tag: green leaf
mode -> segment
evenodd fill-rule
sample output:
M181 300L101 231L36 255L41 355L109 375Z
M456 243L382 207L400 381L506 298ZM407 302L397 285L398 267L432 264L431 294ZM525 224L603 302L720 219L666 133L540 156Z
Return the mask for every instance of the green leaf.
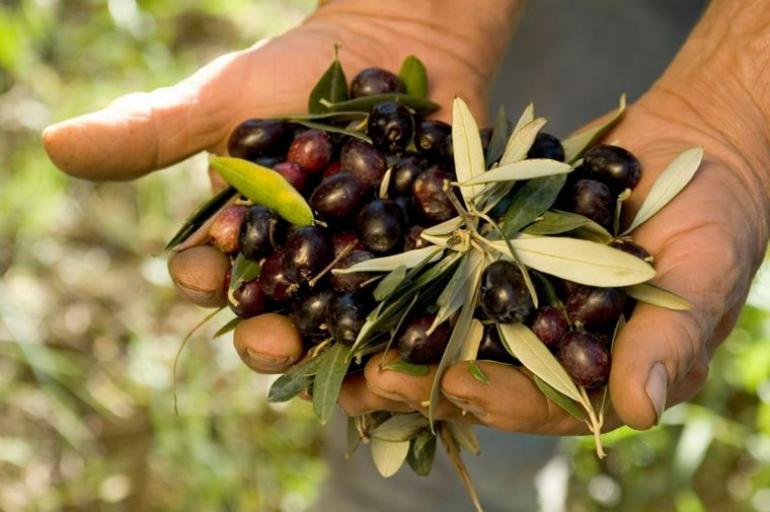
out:
M218 329L214 335L214 339L218 338L229 332L234 330L237 325L239 324L242 319L239 317L235 317L230 320L219 329Z
M620 97L620 103L618 109L606 114L595 123L592 123L589 127L583 128L570 135L561 142L565 152L565 161L573 163L582 156L585 151L595 143L620 120L626 108L626 97L625 94Z
M452 138L454 150L454 162L458 183L465 183L481 176L486 176L490 172L484 172L486 168L481 140L477 124L466 103L461 98L456 97L453 102ZM477 187L465 187L460 190L466 204L470 206L472 200L483 188Z
M345 101L337 102L321 102L331 111L358 111L369 112L373 106L379 103L387 101L392 101L411 108L421 114L427 114L435 111L439 109L439 105L430 101L405 94L399 93L390 93L377 95L365 96Z
M496 116L492 134L485 156L485 164L487 168L500 159L502 155L509 137L510 124L506 112L505 107L501 105L498 109Z
M519 132L527 125L531 123L535 120L534 109L533 103L529 103L522 112L513 129L511 132L511 136L515 133Z
M410 450L407 456L407 461L416 474L420 476L426 476L430 474L435 454L436 446L436 436L428 431L426 431L411 440Z
M464 221L461 217L453 217L448 220L427 228L422 231L423 234L438 236L450 235L462 226Z
M373 296L377 301L381 301L385 299L389 296L399 287L406 277L407 273L407 266L401 265L394 269L382 279L373 292Z
M363 261L344 269L336 269L332 271L336 274L344 274L360 272L390 272L401 266L409 268L419 264L427 258L431 261L438 261L442 252L441 248L433 246L426 247L388 256Z
M520 261L526 266L538 271L582 284L605 287L628 286L648 281L655 276L655 271L651 265L632 255L600 243L564 237L531 237L527 235L510 241ZM508 247L505 241L494 241L487 244L502 253L510 256Z
M468 368L469 372L475 379L483 384L488 384L489 380L488 376L484 373L480 366L474 361L470 361L468 364Z
M545 294L548 304L557 307L563 306L561 300L554 286L548 277L538 272L531 272L535 279L540 283L540 287Z
M479 251L468 251L463 257L457 269L437 300L438 309L433 322L428 332L429 333L439 325L451 317L463 304L467 294L465 288L476 273L477 267L483 263L483 254Z
M463 191L468 187L481 184L527 180L549 176L566 174L574 170L570 165L556 160L546 159L529 159L511 163L504 164L466 181L462 181L458 172L458 180Z
M616 237L619 234L623 202L627 200L631 194L631 189L627 188L621 192L616 199L616 203L614 211L612 228L614 228L612 232Z
M303 121L316 121L339 122L361 121L367 117L367 113L358 111L340 111L338 112L332 112L297 114L286 116L283 119L290 122Z
M684 298L673 292L658 286L651 283L642 283L625 288L628 295L639 301L665 308L673 310L683 311L692 309L692 304Z
M538 118L514 130L507 143L505 150L500 160L500 165L515 163L525 159L538 133L546 123L545 118Z
M336 343L324 352L330 354L320 366L313 382L313 403L315 412L322 424L326 424L336 405L341 387L350 362L350 347Z
M478 356L478 350L481 342L484 336L484 326L478 319L474 319L473 318L468 336L463 344L458 357L458 361L475 361Z
M557 390L535 375L534 377L534 381L536 385L545 396L572 416L578 420L585 421L586 415L580 404L570 398Z
M420 413L411 413L407 414L395 414L383 423L370 432L371 437L386 441L397 442L409 440L419 432L428 426L428 419Z
M241 193L255 203L273 209L282 217L289 222L298 226L311 225L314 220L312 210L301 194L295 189L277 172L249 161L236 158L211 156L210 164L224 179Z
M509 238L549 209L556 200L566 181L566 175L556 175L528 181L514 193L511 203L504 217L501 228L505 236Z
M684 189L694 176L700 166L704 153L703 147L696 147L687 150L678 155L658 177L643 202L630 226L624 231L624 235L631 232L656 214Z
M415 376L424 376L429 374L429 367L424 364L413 364L400 359L382 367L383 370L389 370Z
M352 416L347 417L346 442L345 458L348 459L354 454L361 441L361 437L357 425L357 418Z
M329 359L331 352L326 350L314 358L303 361L292 367L277 379L273 383L268 393L268 402L284 402L290 400L309 387L313 382L312 376L316 374L321 366Z
M316 122L312 121L294 120L293 123L301 125L311 129L315 129L327 132L335 133L349 136L366 142L371 143L371 139L365 134L359 131Z
M238 253L233 263L231 272L230 285L229 289L230 293L234 292L242 283L251 281L259 277L261 266L259 262L247 259L242 253Z
M465 423L460 423L452 421L447 421L443 423L458 446L475 455L477 455L481 452L479 443L475 433L473 425Z
M555 357L542 342L529 328L522 324L498 324L498 329L501 339L508 350L527 368L534 374L561 393L575 401L582 403L582 398L578 389L567 373Z
M338 49L335 45L334 54L334 59L312 90L309 97L308 110L311 114L316 114L328 112L330 110L321 102L324 100L334 103L343 102L348 99L348 89L345 74L337 56Z
M169 241L164 250L169 250L185 241L188 237L203 225L207 220L213 216L229 201L236 195L237 191L232 187L227 187L205 203L200 207L187 219L183 225Z
M410 448L410 441L394 442L384 441L373 437L370 444L372 456L375 466L382 477L387 478L393 475L399 470L406 458Z
M409 55L404 59L399 73L399 77L403 83L407 94L416 98L426 99L428 94L427 81L427 73L424 64L415 55Z
M535 222L531 224L524 229L525 233L533 235L556 235L574 231L583 228L594 231L607 241L612 240L612 235L603 227L584 216L570 212L552 211L547 211Z

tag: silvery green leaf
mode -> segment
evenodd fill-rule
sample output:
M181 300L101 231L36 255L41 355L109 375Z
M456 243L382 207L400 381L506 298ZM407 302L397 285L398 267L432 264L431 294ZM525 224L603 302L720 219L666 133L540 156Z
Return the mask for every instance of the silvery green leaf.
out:
M565 152L565 161L569 162L573 162L582 156L584 152L598 140L611 128L616 124L623 114L626 108L626 97L624 93L620 98L619 107L615 110L606 114L596 122L571 134L561 142Z
M421 238L436 247L443 248L449 247L450 235L433 235L422 232L420 236Z
M169 241L164 250L169 250L182 243L211 218L231 200L237 193L235 187L227 187L206 202L195 211Z
M625 288L628 295L640 301L673 310L683 311L692 309L692 305L684 298L675 293L650 283L642 283Z
M298 124L307 128L344 135L361 140L366 142L371 143L371 139L363 132L328 124L320 123L314 121L302 120L294 120L292 123Z
M465 288L470 280L477 271L477 267L483 263L483 254L479 251L469 251L463 257L457 269L439 297L436 302L439 307L433 323L428 332L432 332L437 326L451 317L463 304L466 297L466 293Z
M465 182L479 175L485 174L485 164L482 144L477 124L466 103L461 98L455 97L453 104L452 138L454 151L455 170L459 182ZM460 189L466 205L470 205L473 197L480 191L482 187L472 187Z
M605 228L584 216L570 212L554 211L548 211L542 214L541 218L524 229L525 233L533 235L551 235L562 234L584 228L588 232L596 234L601 240L607 242L611 241L613 237Z
M461 227L464 221L461 217L453 217L448 220L427 228L422 231L422 234L425 234L435 236L443 236L451 234Z
M542 342L529 328L522 324L497 324L501 339L509 351L527 368L546 383L564 395L582 404L582 398L578 389L567 373L555 357Z
M447 368L457 360L465 340L470 333L478 292L480 278L483 270L483 265L479 265L465 288L463 305L439 364L434 378L430 394L429 417L432 428L434 424L433 414L441 392L440 387L440 381Z
M468 369L471 375L478 381L483 384L489 384L489 379L483 371L478 365L475 361L468 361Z
M238 253L233 263L232 268L229 289L231 293L237 289L242 283L250 281L258 277L260 273L261 266L259 262L247 259L242 253Z
M658 177L646 197L630 226L622 234L628 234L657 213L682 191L691 180L700 166L704 152L702 147L696 147L687 150L678 155Z
M515 129L508 141L504 152L500 160L500 166L520 161L525 159L538 133L546 123L546 118L538 118L523 126L519 129Z
M506 146L506 141L508 140L510 127L505 108L502 104L498 109L496 116L492 134L485 156L485 164L487 168L500 159Z
M342 111L338 112L326 112L314 114L310 113L298 114L294 114L284 117L283 119L290 122L299 121L315 121L336 122L360 121L366 118L368 114L366 112L350 111L349 112Z
M478 319L472 319L470 332L463 345L458 360L461 361L472 361L477 359L479 347L484 335L484 326Z
M415 376L427 376L430 370L428 366L424 364L417 364L409 363L400 359L399 359L382 367L383 370L389 370Z
M566 175L557 175L528 181L515 192L503 219L501 228L504 236L509 238L513 236L524 227L546 212L556 200L566 181Z
M390 184L392 172L392 168L388 168L384 175L380 184L379 193L379 197L384 199L388 197L389 184Z
M233 318L217 330L214 336L214 339L220 337L229 332L235 329L235 328L242 319L238 317Z
M282 402L290 400L312 384L312 376L316 374L318 370L332 354L327 351L324 351L316 357L311 359L307 359L293 366L277 379L272 385L268 394L268 402Z
M618 235L620 230L620 226L623 202L629 198L631 194L631 190L627 188L619 194L616 200L616 204L613 217L613 234Z
M372 456L375 466L382 477L387 478L393 475L399 470L406 458L410 448L410 441L395 442L391 442L373 438L370 443Z
M524 126L525 126L531 123L535 120L534 107L533 103L529 103L525 108L516 123L512 131L512 135L522 130Z
M463 191L472 186L489 183L528 180L536 178L561 174L567 174L574 169L568 164L550 159L528 159L520 161L504 164L466 181L461 181L458 174L458 180Z
M442 252L441 248L432 246L383 257L370 259L356 264L350 267L343 269L334 269L333 272L337 274L344 274L360 272L389 272L401 266L410 268L420 263L428 257L432 261L438 261Z
M510 241L518 257L523 264L538 271L582 284L605 287L628 286L648 281L656 275L651 265L636 257L603 244L589 241L563 237L539 237L521 236ZM512 257L505 241L488 242L492 247L502 253Z
M357 422L357 418L352 416L347 417L346 440L346 445L345 458L348 459L354 454L361 441L361 436L358 429Z
M450 434L458 445L458 446L475 455L480 454L480 446L474 430L474 427L470 424L448 421L444 423Z
M581 406L581 405L557 390L545 382L535 374L534 381L536 385L545 396L572 416L578 420L585 421L586 415Z
M313 403L314 409L321 423L325 424L331 416L337 402L342 383L350 363L350 347L337 343L326 350L328 356L321 364L313 382Z
M394 292L399 287L406 277L407 273L407 267L402 265L397 267L384 277L378 284L373 293L374 298L378 301L382 301Z
M370 432L371 437L392 442L406 441L410 439L421 430L428 427L428 419L420 413L410 413L408 414L397 414L392 416L386 421Z
M431 470L436 448L436 436L428 431L421 433L411 441L410 451L406 460L418 476L427 476Z

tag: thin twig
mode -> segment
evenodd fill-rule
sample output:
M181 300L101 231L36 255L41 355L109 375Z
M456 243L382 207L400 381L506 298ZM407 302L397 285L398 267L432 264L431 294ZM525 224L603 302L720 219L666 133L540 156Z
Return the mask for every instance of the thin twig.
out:
M451 433L442 423L438 423L436 427L439 436L444 444L447 453L455 469L460 477L467 492L474 506L476 512L484 512L482 507L476 490L469 473L461 457L459 447L456 441L451 434Z

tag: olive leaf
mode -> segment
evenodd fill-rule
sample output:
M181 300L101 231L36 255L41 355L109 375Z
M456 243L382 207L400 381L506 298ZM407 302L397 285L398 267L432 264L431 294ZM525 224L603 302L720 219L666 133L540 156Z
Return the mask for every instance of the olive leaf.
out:
M479 347L484 335L484 326L478 319L472 319L470 331L463 345L458 357L458 361L473 361L477 359L478 351Z
M451 234L461 227L464 221L461 217L453 217L448 220L427 228L422 231L422 234L434 236L443 236Z
M389 370L415 376L424 376L429 374L429 367L424 364L418 364L410 363L400 359L398 359L382 367L383 370Z
M335 133L349 136L366 142L371 143L371 139L365 134L360 131L317 122L302 120L293 120L292 123L301 125L311 129L315 129L327 132Z
M234 187L227 187L210 199L196 210L185 222L182 226L169 241L165 247L165 250L169 250L182 243L210 218L214 215L238 193Z
M592 234L595 240L602 243L611 241L613 237L605 228L584 216L570 212L554 211L547 211L535 222L524 229L525 233L533 235L554 235L581 230L582 234Z
M623 202L629 198L631 194L631 189L626 188L617 197L614 211L612 228L613 226L613 233L616 237L619 234Z
M410 413L406 414L398 414L394 415L370 432L371 437L387 441L396 442L409 440L420 431L428 427L428 419L420 413Z
M436 327L451 317L463 304L466 297L465 288L476 272L478 267L483 264L483 253L480 251L468 251L463 257L457 269L437 300L438 310L431 326L427 331L431 334Z
M319 369L332 354L329 350L326 350L314 358L309 358L293 366L277 379L273 383L268 393L268 402L284 402L293 398L313 383L312 377L317 373Z
M673 310L683 311L692 309L692 305L684 298L673 292L658 286L651 283L641 283L625 288L628 295L639 301Z
M548 176L566 174L574 169L568 164L550 159L529 159L501 165L484 173L466 181L459 181L460 186L463 191L468 187L473 187L477 190L477 185L490 183L530 180ZM458 180L461 176L458 172Z
M474 430L473 426L469 424L449 421L443 423L443 424L460 447L477 456L481 452L479 443Z
M360 444L362 439L358 428L357 421L358 421L357 417L350 416L347 417L346 440L345 458L348 459L352 456Z
M416 474L420 476L426 476L430 474L435 454L436 446L436 436L429 431L424 431L411 440L410 450L407 456L407 461Z
M454 152L455 171L459 182L464 183L477 177L489 174L484 172L486 168L481 140L477 123L465 102L457 96L453 102L453 110L452 137ZM466 205L470 205L473 197L483 189L480 187L460 188Z
M335 44L334 53L334 58L332 62L311 91L308 102L308 111L312 114L316 114L328 112L329 110L322 102L323 99L333 103L342 102L348 99L348 88L345 74L338 58L338 51L339 47Z
M328 356L320 366L313 382L313 403L314 409L321 423L325 424L331 416L337 402L342 383L350 363L350 347L337 343L326 350Z
M501 105L498 109L495 119L491 138L485 154L485 164L487 168L500 159L505 149L506 143L509 137L510 124L506 112L505 107Z
M531 273L540 285L540 289L544 292L548 304L557 307L563 307L561 300L552 282L544 275L538 272L531 272Z
M577 387L555 357L542 342L529 328L522 324L498 324L498 329L501 339L506 347L524 366L550 386L567 397L582 404L583 399Z
M413 55L409 55L404 59L399 72L399 77L404 85L407 94L416 98L426 99L428 94L427 79L427 73L424 65L419 58Z
M242 283L250 281L259 277L261 266L259 262L247 259L243 254L239 252L236 257L232 266L229 290L230 293L234 292Z
M655 271L651 265L632 255L600 243L564 237L538 237L523 235L509 241L523 265L538 271L582 284L605 287L628 286L648 281L655 276ZM512 258L506 241L493 241L486 244Z
M265 206L274 210L287 221L298 226L311 225L314 220L312 210L301 194L289 184L282 175L273 170L243 159L225 157L211 156L209 163L226 181L254 203Z
M556 175L528 181L520 188L514 192L512 199L503 219L501 229L505 236L509 238L543 214L553 205L566 181L566 175Z
M407 273L407 266L401 265L394 269L381 280L373 292L374 298L378 301L382 301L394 292L399 287L406 277Z
M382 477L387 478L393 475L399 470L406 458L410 448L410 441L392 442L381 440L374 437L371 441L371 452L374 463L378 471Z
M703 147L694 147L679 154L658 177L643 202L631 224L623 233L625 235L631 232L656 214L684 189L694 176L700 166L704 153Z
M293 114L282 118L288 122L305 121L316 121L339 122L360 121L366 118L368 114L366 112L354 111L341 111L337 112L310 113L300 114Z
M511 133L512 135L516 133L521 131L523 127L531 123L535 120L534 107L533 103L529 103L522 112L513 129Z
M594 144L619 121L626 109L626 96L624 93L620 98L619 105L617 109L604 115L594 123L571 134L561 142L565 152L565 161L573 163L582 156L585 151Z
M534 381L539 390L549 399L568 413L575 418L581 421L585 421L587 419L581 405L575 401L557 390L548 384L535 374Z
M433 415L440 396L440 382L446 369L456 361L464 343L470 332L473 325L473 316L478 295L478 290L483 266L479 264L464 290L464 301L454 327L435 374L430 393L429 416L431 427L435 428Z
M441 248L433 246L426 247L388 256L366 260L346 268L332 270L336 274L344 274L360 272L389 272L401 266L409 268L419 264L427 258L431 261L438 261L442 252Z
M436 111L441 106L433 102L406 94L398 93L388 93L361 97L345 101L333 102L322 100L319 102L333 112L342 111L357 111L368 112L377 104L382 102L391 101L411 108L421 114L427 114Z
M524 125L519 128L514 130L506 145L504 152L500 160L500 166L517 162L525 159L538 133L546 123L546 119L541 117L533 120Z
M232 331L235 329L242 319L236 316L226 323L216 331L213 337L215 339L220 337L227 333Z
M468 363L468 369L470 374L478 381L483 384L489 384L489 379L487 376L474 360Z

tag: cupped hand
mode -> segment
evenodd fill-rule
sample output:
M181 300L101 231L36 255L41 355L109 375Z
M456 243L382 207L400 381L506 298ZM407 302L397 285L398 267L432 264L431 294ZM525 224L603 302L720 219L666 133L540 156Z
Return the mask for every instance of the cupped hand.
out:
M663 210L633 233L635 240L653 255L657 275L653 282L684 296L694 305L690 311L679 312L639 303L615 344L609 386L611 402L604 429L612 429L623 424L642 429L656 425L664 408L690 398L704 386L712 353L732 329L747 294L751 280L762 260L768 237L769 201L760 177L762 157L739 151L734 139L747 128L739 126L740 115L733 116L734 122L703 119L677 91L660 84L629 109L622 121L606 138L627 148L640 158L643 170L642 180L628 201L627 222L659 174L678 153L693 146L705 147L705 159L693 182ZM527 375L511 366L490 362L477 363L490 380L485 384L474 378L464 362L449 368L440 383L445 400L437 417L463 418L506 431L564 435L586 433L588 427L545 398ZM398 401L424 411L432 376L418 377L380 369L380 357L374 357L366 368L367 391L386 401ZM360 405L377 403L375 398L361 399L362 391L348 388L343 391L342 404L351 415L367 411Z

